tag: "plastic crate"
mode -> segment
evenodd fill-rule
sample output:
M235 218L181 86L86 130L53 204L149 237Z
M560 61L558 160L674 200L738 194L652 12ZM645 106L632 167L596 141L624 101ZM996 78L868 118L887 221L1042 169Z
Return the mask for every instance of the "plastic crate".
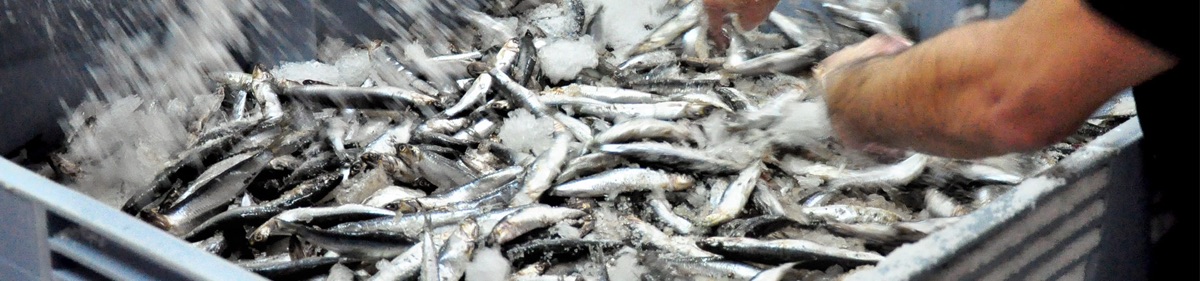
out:
M1131 280L1143 276L1147 254L1145 197L1138 146L1142 133L1135 117L1060 162L1045 175L1063 180L1055 185L1024 184L985 207L965 217L963 221L915 243L897 249L875 268L846 277L861 280L1099 279ZM262 278L218 257L210 255L158 229L5 160L0 160L0 203L9 213L0 219L0 280L80 280L103 279L127 280L146 279L177 280L254 280ZM909 13L904 16L905 27L921 41L951 27L953 14L963 7L980 4L989 8L988 18L1000 18L1012 12L1022 1L958 0L954 1L914 0L907 5ZM61 90L47 88L61 83L41 81L42 87L23 88L13 80L30 78L29 69L61 69L50 64L81 65L88 59L67 51L65 58L0 65L0 111L24 116L13 110L56 107L58 102L42 99L26 107L8 106L22 100L14 93L79 92L87 83ZM311 46L317 42L310 35L316 33L351 39L352 33L386 37L386 32L368 22L323 23L311 20L313 0L299 1L283 16L268 19L273 25L288 27L289 46ZM52 111L41 111L30 122L10 118L4 135L0 135L0 153L37 135L59 135L52 119L61 118ZM313 49L253 49L250 56L293 60L311 58ZM278 37L260 37L256 46L283 46ZM355 13L348 5L332 5L334 13ZM794 0L785 0L781 6L785 9Z

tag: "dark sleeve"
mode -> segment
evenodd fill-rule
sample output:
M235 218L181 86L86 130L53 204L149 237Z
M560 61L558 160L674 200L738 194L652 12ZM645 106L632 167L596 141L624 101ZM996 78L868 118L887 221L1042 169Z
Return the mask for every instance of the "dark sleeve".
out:
M1200 1L1190 0L1146 1L1117 0L1085 0L1096 11L1131 33L1161 49L1181 59L1194 60L1198 51L1196 42L1200 35L1197 15L1200 14Z

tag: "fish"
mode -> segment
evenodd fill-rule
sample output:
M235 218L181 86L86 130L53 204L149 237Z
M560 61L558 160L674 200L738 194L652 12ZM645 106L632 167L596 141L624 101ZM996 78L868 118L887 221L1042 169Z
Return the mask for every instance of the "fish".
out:
M699 242L700 247L718 254L728 257L751 261L775 264L803 261L808 266L821 267L817 264L833 264L852 267L862 265L873 265L883 260L883 256L873 252L848 250L801 239L786 239L762 240L751 238L717 237L708 237Z
M649 142L640 142L638 143L616 144L606 144L600 146L600 151L621 156L630 161L675 171L691 173L701 173L725 175L740 172L746 165L710 156L706 153L695 149L673 146L669 144Z
M655 190L676 191L682 191L691 187L695 181L692 177L680 174L673 174L655 170L635 168L619 168L561 184L552 188L550 192L554 196L573 197L594 197L611 196L618 193L627 192Z
M756 186L762 171L762 166L761 162L756 162L743 169L724 191L720 201L709 215L703 218L701 224L707 226L714 226L728 221L732 219L740 213L749 199Z

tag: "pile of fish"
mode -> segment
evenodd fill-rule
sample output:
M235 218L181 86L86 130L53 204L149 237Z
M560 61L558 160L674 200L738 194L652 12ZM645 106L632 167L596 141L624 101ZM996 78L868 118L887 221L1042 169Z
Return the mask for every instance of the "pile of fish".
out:
M752 31L726 25L730 48L718 51L706 37L699 0L669 4L664 10L679 13L657 27L639 45L618 56L599 49L599 60L561 79L547 79L544 69L561 62L542 60L538 50L554 40L572 40L591 33L593 18L579 0L546 3L568 13L565 38L551 38L548 28L529 28L519 36L495 17L521 14L520 10L461 11L462 32L478 39L447 48L457 52L414 58L414 52L379 41L352 49L367 54L372 69L360 85L308 79L291 81L268 69L211 73L221 104L195 123L191 144L156 174L152 182L122 206L122 210L258 274L273 279L420 280L824 280L875 264L896 246L917 240L981 206L1101 133L1117 116L1103 116L1069 141L1041 151L973 161L947 159L914 153L888 157L845 150L831 137L819 92L809 86L808 69L826 55L876 32L902 34L890 9L870 9L837 1L814 6L801 18L772 13L764 26ZM535 18L519 18L522 25L537 26ZM478 38L502 38L492 47Z

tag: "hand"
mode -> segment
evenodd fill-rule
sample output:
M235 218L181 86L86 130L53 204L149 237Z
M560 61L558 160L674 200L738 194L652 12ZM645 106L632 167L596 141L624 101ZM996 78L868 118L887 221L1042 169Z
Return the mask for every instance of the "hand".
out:
M823 84L834 81L827 80L827 75L859 62L875 57L895 54L905 50L912 46L913 42L903 38L899 37L881 34L877 34L859 43L848 46L832 54L817 64L813 71L814 77Z
M747 30L754 29L765 20L780 0L703 0L703 6L708 18L708 32L710 36L720 49L724 49L729 40L722 30L725 23L725 17L727 14L734 13L738 15L738 23L740 27Z
M837 83L839 78L837 74L847 68L876 57L895 54L907 49L912 45L911 41L898 37L880 34L873 36L862 42L847 47L827 57L814 68L814 76L828 96L831 87ZM842 122L831 112L830 120L832 125L835 137L846 147L862 151L877 156L893 156L902 155L905 151L870 142L864 142L860 137L854 134L854 129ZM825 100L830 103L841 102L854 102L854 101L835 98Z

